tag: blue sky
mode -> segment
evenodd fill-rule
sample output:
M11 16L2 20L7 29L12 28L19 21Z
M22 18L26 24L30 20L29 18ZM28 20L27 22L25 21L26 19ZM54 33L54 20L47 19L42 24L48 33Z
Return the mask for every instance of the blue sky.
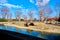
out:
M9 8L10 12L13 16L11 17L15 18L14 15L15 17L14 13L17 9L18 10L22 11L22 15L25 14L28 16L28 12L29 8L31 10L33 10L34 14L34 18L38 18L38 11L36 10L40 9L38 7L38 3L37 2L39 1L35 0L0 0L0 9L1 7L5 7ZM40 6L44 6L47 5L51 7L53 11L51 15L51 17L52 17L56 16L56 12L54 10L54 6L56 3L60 3L60 0L43 0L44 2L41 3ZM43 1L41 0L39 0L41 1Z

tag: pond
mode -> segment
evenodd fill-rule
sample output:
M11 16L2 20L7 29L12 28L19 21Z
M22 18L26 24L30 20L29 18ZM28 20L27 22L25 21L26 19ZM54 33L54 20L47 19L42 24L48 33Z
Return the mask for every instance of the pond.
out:
M54 40L55 38L59 38L60 36L60 34L52 34L44 32L40 32L32 30L31 31L24 29L17 28L12 26L0 26L0 29L5 30L7 30L20 33L29 35L41 38L50 40Z

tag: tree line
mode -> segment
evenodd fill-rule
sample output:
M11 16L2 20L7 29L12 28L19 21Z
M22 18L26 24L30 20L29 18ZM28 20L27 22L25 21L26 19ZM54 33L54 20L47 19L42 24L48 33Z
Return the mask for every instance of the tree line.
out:
M50 17L53 12L52 8L50 6L47 6L40 8L38 11L39 20L42 21L47 20L49 17L50 19ZM10 12L9 8L5 7L7 8L0 8L0 16L3 20L4 19L12 20L12 14ZM23 14L23 16L24 20L28 20L28 17L29 16L30 21L31 20L35 19L33 17L34 11L32 10L28 10L28 15L28 16L26 14ZM18 19L20 22L22 12L20 10L16 10L14 13L15 15L15 19ZM56 11L56 17L58 17L60 13L60 4L55 4L54 10ZM53 16L54 16L54 15L53 14Z

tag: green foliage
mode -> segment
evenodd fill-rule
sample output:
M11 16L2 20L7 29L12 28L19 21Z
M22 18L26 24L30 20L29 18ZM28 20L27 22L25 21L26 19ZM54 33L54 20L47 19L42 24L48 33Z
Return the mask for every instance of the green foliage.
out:
M20 21L17 19L12 19L12 21Z
M21 21L24 21L24 19L21 19Z
M0 22L8 22L8 20L6 19L0 19Z
M12 19L12 21L19 21L19 19ZM24 19L20 19L20 21L24 21Z

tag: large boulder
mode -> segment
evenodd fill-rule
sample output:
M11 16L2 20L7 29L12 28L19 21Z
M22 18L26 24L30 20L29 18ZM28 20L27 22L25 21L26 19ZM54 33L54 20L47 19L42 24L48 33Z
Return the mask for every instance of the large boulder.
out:
M34 23L31 23L28 25L33 26L34 26Z

